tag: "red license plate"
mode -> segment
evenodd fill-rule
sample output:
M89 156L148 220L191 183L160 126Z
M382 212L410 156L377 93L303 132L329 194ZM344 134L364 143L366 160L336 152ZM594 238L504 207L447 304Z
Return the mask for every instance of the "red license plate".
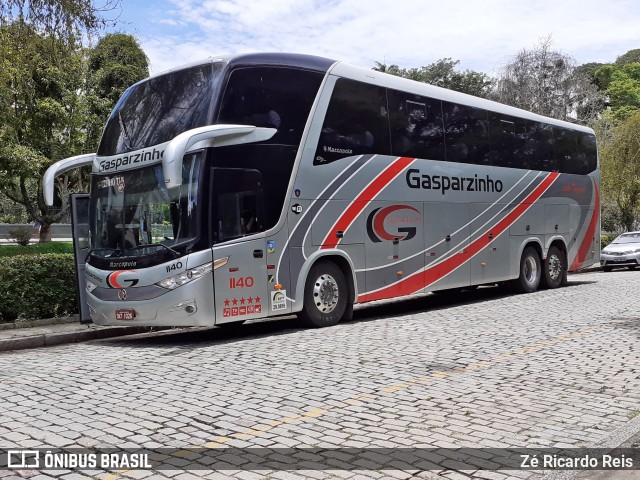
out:
M134 320L135 318L135 310L133 309L118 309L115 311L116 319L117 320Z

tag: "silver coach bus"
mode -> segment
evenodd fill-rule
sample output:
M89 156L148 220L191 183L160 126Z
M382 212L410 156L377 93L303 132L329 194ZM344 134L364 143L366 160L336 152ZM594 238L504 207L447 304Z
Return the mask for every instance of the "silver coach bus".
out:
M100 325L210 326L296 312L308 326L323 327L351 317L354 303L428 292L508 282L520 293L563 286L568 272L599 262L599 172L594 131L479 98L318 57L289 54L250 54L209 59L148 78L128 88L112 112L96 153L62 160L49 168L44 179L45 201L53 204L56 176L71 168L92 164L91 194L73 199L74 232L85 317Z

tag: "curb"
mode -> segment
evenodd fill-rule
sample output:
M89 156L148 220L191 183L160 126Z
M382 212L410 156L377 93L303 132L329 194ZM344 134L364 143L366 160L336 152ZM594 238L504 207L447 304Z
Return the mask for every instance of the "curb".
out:
M23 321L17 321L2 323L0 323L0 331L17 329L39 327L62 324L79 323L79 319L74 316L68 317L61 317L46 319L42 319Z
M85 331L77 331L61 333L46 333L20 338L0 339L0 352L5 352L24 349L47 347L71 343L76 343L99 339L103 339L150 332L149 327L121 327L107 327L96 329L88 329Z

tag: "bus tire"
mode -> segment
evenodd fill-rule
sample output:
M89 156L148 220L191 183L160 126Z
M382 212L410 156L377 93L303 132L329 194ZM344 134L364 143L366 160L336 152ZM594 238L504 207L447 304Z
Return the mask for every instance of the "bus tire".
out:
M348 299L348 289L346 280L342 271L335 263L328 261L318 261L309 272L305 285L303 309L299 314L299 318L307 327L320 328L335 325L341 320L346 310Z
M524 249L520 263L520 274L518 278L513 281L512 285L515 291L519 293L530 293L536 291L540 283L542 271L540 258L535 248L529 246Z
M565 256L561 250L555 246L550 246L547 256L543 264L541 281L544 288L554 289L566 284L566 279L567 273Z

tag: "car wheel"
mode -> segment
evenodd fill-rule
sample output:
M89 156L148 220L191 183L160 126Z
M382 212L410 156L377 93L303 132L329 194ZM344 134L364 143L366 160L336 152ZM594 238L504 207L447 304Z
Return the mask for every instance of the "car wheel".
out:
M337 324L344 315L347 306L348 294L347 283L342 271L335 263L328 261L320 261L313 266L308 274L305 286L303 309L298 316L306 326L317 328L331 326Z
M555 246L550 246L547 257L544 261L541 280L543 287L552 289L560 287L563 283L566 283L566 277L567 273L565 256L562 251Z
M610 272L612 271L612 267L605 267L607 266L603 267L603 271L606 272Z
M530 293L536 291L540 283L541 277L541 263L540 258L536 250L532 247L527 247L523 252L520 264L520 274L518 278L511 283L515 291L521 293Z
M629 268L627 269L631 270L635 270L637 267L637 265L631 265L627 267Z

